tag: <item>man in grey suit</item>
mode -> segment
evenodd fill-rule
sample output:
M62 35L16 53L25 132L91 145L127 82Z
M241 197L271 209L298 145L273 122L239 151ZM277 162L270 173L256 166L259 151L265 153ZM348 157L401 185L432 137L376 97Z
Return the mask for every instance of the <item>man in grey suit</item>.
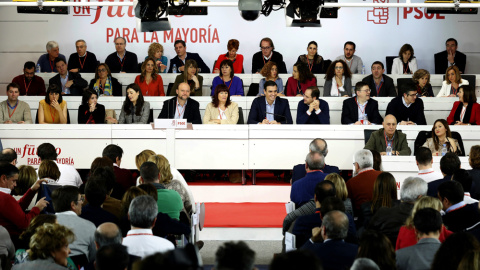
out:
M440 231L442 226L442 219L439 211L431 208L425 208L417 211L413 221L417 238L419 239L416 245L404 248L396 251L396 262L398 270L409 269L407 270L424 269L430 269L432 263L435 255L441 244L439 240Z
M63 186L53 191L51 197L56 214L58 223L72 229L75 235L75 241L69 245L71 252L70 257L76 265L85 266L90 261L95 260L96 249L94 236L96 229L95 225L91 222L80 217L82 206L84 199L81 195L79 189L74 186Z

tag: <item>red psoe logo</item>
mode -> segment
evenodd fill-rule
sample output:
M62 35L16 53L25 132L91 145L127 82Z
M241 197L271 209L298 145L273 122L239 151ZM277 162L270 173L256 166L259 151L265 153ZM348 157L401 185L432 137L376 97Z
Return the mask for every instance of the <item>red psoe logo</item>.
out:
M389 9L387 8L375 7L371 10L367 11L367 21L371 21L375 24L386 24L388 23L389 15ZM390 1L388 0L373 0L373 3L387 3Z

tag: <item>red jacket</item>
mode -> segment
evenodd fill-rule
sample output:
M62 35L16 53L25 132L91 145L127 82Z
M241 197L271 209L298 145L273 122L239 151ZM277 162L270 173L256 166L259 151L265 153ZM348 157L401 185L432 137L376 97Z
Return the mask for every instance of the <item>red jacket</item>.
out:
M286 96L295 96L297 95L298 81L296 80L292 77L290 77L289 79L288 77L287 85ZM316 78L314 77L311 79L304 82L306 83L300 83L301 88L301 92L304 93L307 88L311 86L316 86Z
M480 104L476 103L473 103L472 109L470 115L470 120L467 122L473 125L480 125ZM464 104L459 101L455 101L453 105L452 109L447 119L448 124L451 125L455 124L455 122L460 120L460 118L455 118L455 114L459 106L463 105Z
M24 211L27 209L36 193L29 188L24 195L18 202L14 197L9 194L0 191L0 225L4 227L8 231L10 235L14 235L18 236L24 230L29 226L31 219L40 214L40 209L34 206L27 215Z
M157 80L153 80L148 84L147 85L146 81L140 82L140 75L137 75L135 82L141 89L143 97L144 96L165 96L164 90L163 81L161 76L157 74L156 79Z
M382 173L381 171L377 171L373 170L364 171L347 181L346 184L348 192L348 196L351 200L355 210L359 210L361 205L362 204L368 201L371 201L373 196L373 190L374 184L378 176L378 175Z
M235 61L233 64L234 74L238 74L242 73L243 67L243 63L244 59L243 55L239 54L237 54L235 60ZM215 69L219 69L220 73L221 71L220 65L223 60L225 60L230 59L225 55L227 54L220 54L215 64L212 74Z

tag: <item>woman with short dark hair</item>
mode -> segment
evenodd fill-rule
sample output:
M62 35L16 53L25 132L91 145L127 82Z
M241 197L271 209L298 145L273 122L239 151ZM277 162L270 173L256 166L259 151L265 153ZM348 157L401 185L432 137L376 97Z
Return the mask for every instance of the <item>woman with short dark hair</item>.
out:
M434 97L434 95L432 87L430 83L430 74L427 70L423 69L419 69L413 74L412 79L415 83L417 87L417 95L424 97Z
M459 101L454 102L452 109L446 121L451 125L480 125L480 106L477 102L477 98L475 92L473 88L467 85L459 86L458 93Z
M212 97L212 102L207 105L204 116L203 121L204 124L237 124L239 117L238 104L230 100L230 93L227 86L223 84L219 84L215 89L215 93Z
M217 85L223 84L226 85L229 90L230 96L244 96L243 82L239 77L235 76L234 77L234 73L233 62L228 59L221 62L220 67L221 70L219 76L217 76L213 79L212 86L211 96L213 96Z
M105 124L105 107L102 105L97 103L98 99L98 95L96 91L89 89L84 91L82 99L82 103L79 107L77 116L78 124Z
M45 99L40 100L38 110L38 122L41 124L67 124L67 103L62 97L62 91L56 84L51 84L48 88L46 94Z

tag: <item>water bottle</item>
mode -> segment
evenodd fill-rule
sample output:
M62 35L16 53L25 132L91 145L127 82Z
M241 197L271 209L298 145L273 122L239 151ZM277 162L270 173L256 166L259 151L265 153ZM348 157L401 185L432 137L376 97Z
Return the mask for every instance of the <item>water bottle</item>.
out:
M444 156L445 156L445 155L448 151L447 146L446 148L446 144L443 144L441 151L441 155Z
M388 156L392 156L392 150L391 143L388 143L387 147L386 148L386 155Z
M173 64L172 72L175 73L177 73L177 69L176 64Z
M363 124L366 125L368 125L368 118L367 114L364 114L363 120Z
M363 65L362 68L361 74L365 74L365 65Z
M41 69L40 64L37 64L36 67L36 73L40 73L41 71Z

